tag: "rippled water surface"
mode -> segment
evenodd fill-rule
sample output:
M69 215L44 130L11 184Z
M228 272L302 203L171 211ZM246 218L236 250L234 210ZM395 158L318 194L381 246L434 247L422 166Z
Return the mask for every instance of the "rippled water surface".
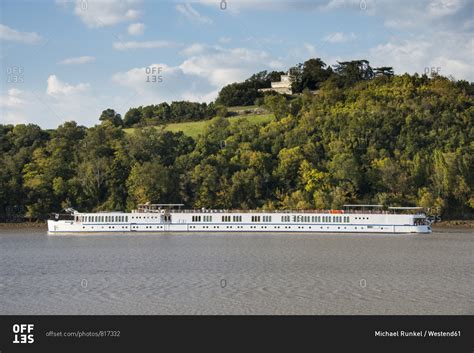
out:
M0 230L0 314L474 314L474 235L468 231L440 231L425 235L397 235L273 234L189 234L184 235L126 234L49 236L42 230Z

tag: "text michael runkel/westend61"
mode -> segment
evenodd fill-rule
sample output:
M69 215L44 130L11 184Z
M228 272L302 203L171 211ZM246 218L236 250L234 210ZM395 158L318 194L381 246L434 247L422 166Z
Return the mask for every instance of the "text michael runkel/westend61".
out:
M380 330L378 331L374 331L375 337L461 337L461 331L435 331L431 330L413 331L405 331L401 330L395 331L384 331Z

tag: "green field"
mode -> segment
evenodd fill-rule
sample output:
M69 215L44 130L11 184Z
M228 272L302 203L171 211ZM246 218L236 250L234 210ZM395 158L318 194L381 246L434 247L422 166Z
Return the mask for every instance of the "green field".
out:
M204 129L210 120L203 121L175 123L168 124L164 130L175 132L181 131L186 135L191 137L196 138L204 131ZM253 124L257 125L266 123L274 119L274 114L263 114L261 115L257 115L239 116L231 117L227 118L231 124L235 123L239 119L246 119ZM125 133L133 133L134 128L125 129Z

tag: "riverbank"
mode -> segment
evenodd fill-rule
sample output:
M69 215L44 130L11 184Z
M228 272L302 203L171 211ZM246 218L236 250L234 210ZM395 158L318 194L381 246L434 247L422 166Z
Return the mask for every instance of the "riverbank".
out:
M437 222L433 224L433 229L442 228L446 228L467 229L474 229L474 220L447 220L445 221Z
M0 231L5 230L13 230L17 229L21 230L34 229L42 229L46 230L47 228L47 223L45 222L18 222L16 223L0 223Z

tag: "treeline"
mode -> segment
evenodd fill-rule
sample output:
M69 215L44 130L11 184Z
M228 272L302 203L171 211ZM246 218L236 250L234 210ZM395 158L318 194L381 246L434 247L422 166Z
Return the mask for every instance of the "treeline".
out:
M463 80L455 82L440 76L431 77L405 74L400 76L379 75L345 86L333 79L328 79L319 85L317 95L306 92L291 100L281 95L265 96L264 103L275 113L276 119L266 125L256 126L243 119L236 125L221 117L211 120L205 132L195 140L180 133L174 133L152 127L137 128L133 133L126 133L119 124L114 124L112 114L105 113L101 124L87 129L70 121L49 132L34 125L0 125L0 212L23 207L34 217L70 206L82 211L115 210L131 209L141 202L183 202L187 207L292 209L339 208L346 203L380 203L386 205L420 205L446 217L472 217L474 210L474 138L472 85Z
M219 112L219 108L213 103L200 103L184 101L174 101L170 104L164 102L156 105L140 106L137 108L130 108L124 116L123 121L115 125L122 125L127 128L130 127L137 127L161 125L163 124L190 121L206 120L216 116ZM106 116L103 120L110 120Z
M377 77L391 77L395 74L392 67L386 67L372 68L367 60L356 60L343 62L339 62L331 67L318 58L312 58L289 69L289 74L292 80L291 88L294 94L302 93L306 90L311 91L316 91L328 80L332 85L341 88L349 87L360 81L365 81L373 79ZM216 103L225 106L243 106L257 104L269 93L260 93L258 89L271 87L271 82L279 81L283 72L271 71L273 72L262 71L239 83L233 83L223 87L218 96Z

